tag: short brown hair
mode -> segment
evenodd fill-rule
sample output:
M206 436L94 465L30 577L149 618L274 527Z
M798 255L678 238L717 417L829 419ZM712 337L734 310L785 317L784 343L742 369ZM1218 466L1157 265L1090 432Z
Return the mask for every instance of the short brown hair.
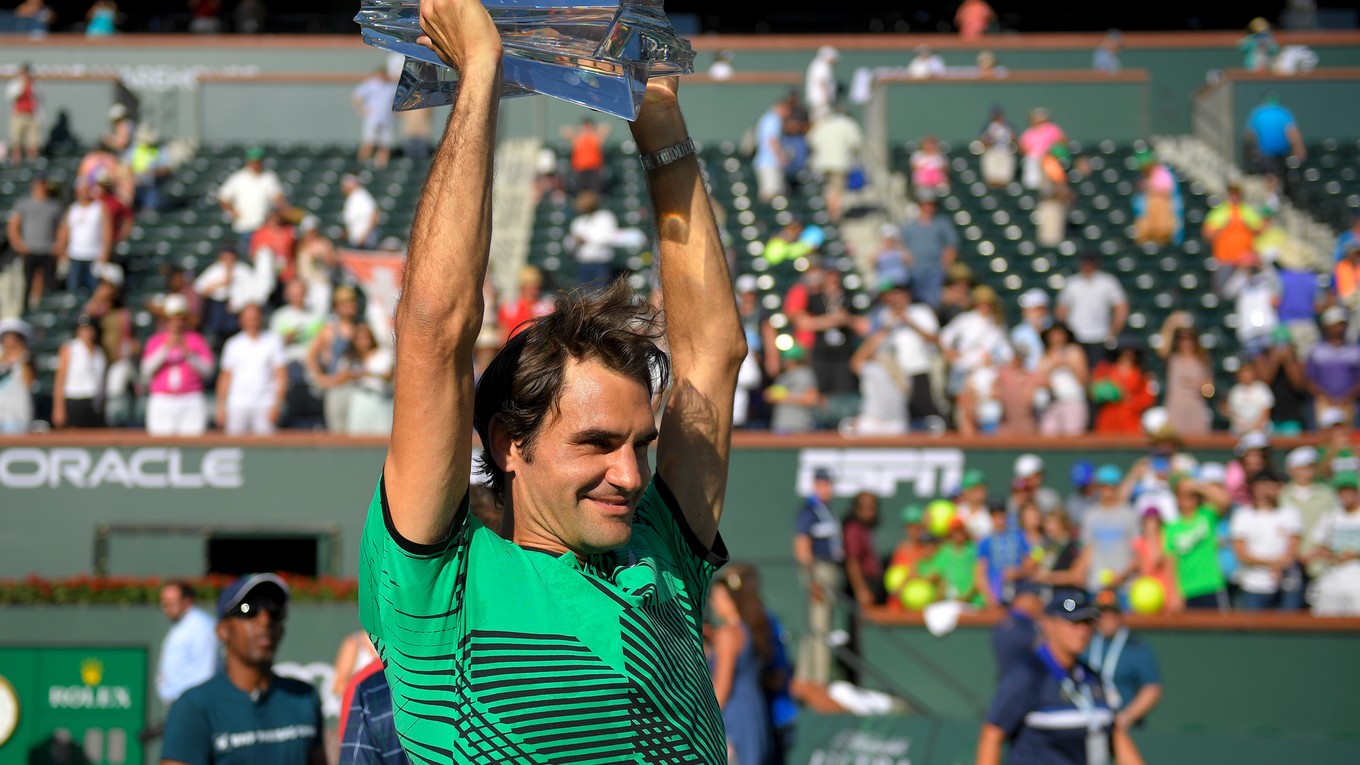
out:
M533 320L528 327L505 344L485 370L476 388L473 423L484 448L476 470L486 477L486 486L502 500L506 475L490 455L490 425L497 419L513 441L520 444L527 460L531 460L534 441L549 412L558 406L568 360L594 361L645 386L651 399L666 383L670 375L670 360L655 343L664 333L660 312L635 299L625 277L604 288L559 293L553 313Z

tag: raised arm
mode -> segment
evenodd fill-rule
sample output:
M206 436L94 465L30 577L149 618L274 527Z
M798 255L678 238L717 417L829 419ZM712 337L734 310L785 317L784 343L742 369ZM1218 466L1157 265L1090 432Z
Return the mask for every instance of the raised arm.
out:
M658 445L657 472L667 482L697 539L707 546L714 542L726 488L736 379L747 347L719 234L696 157L689 156L648 172L648 180L660 242L661 284L673 371L672 389L663 417ZM631 127L639 152L645 155L682 143L688 136L676 95L676 78L650 81L641 113Z
M397 533L418 544L435 543L444 536L469 485L473 407L472 349L482 323L482 289L491 239L492 167L501 83L501 47L498 34L484 7L474 0L425 0L420 5L421 42L460 72L460 92L431 166L412 227L401 298L395 313L395 392L392 435L383 473L390 514Z

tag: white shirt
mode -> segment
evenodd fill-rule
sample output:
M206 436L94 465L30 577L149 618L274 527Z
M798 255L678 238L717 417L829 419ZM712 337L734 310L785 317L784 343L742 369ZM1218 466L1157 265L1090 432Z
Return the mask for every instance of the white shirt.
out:
M385 393L389 391L392 383L390 379L394 362L393 354L388 350L381 348L377 348L362 361L362 377L356 382L360 387L378 393Z
M995 530L989 510L985 505L971 506L964 504L959 504L956 508L956 514L964 523L971 538L976 541L980 541L992 535Z
M230 283L223 284L227 277L226 267L220 260L210 264L194 282L194 290L206 299L226 303L230 312L237 313L247 304L261 302L268 295L262 295L261 281L255 269L238 259L232 269Z
M956 316L941 332L939 338L941 346L958 352L960 356L953 366L965 372L985 364L990 353L990 364L998 364L1010 359L1007 331L991 319L984 316L975 309Z
M378 206L374 197L366 188L359 186L346 196L342 212L347 241L354 246L362 245L367 240L375 225L374 217L378 210Z
M162 643L158 660L156 683L157 692L163 703L168 706L185 691L210 679L216 671L218 641L215 630L216 621L200 608L193 606L169 629Z
M1080 273L1070 276L1058 297L1058 305L1067 307L1067 324L1077 341L1085 344L1102 342L1110 335L1114 308L1127 302L1126 295L1118 280L1110 274L1098 271L1088 278Z
M1250 385L1235 384L1230 390L1227 403L1229 411L1232 431L1238 435L1256 428L1260 417L1274 406L1275 400L1271 387L1262 381L1258 380Z
M1280 558L1288 551L1289 538L1302 534L1302 520L1298 510L1289 506L1281 506L1273 510L1262 510L1247 506L1240 506L1234 511L1229 528L1230 539L1243 541L1247 554L1253 557L1271 560ZM1243 591L1266 595L1274 592L1279 588L1279 576L1266 566L1245 566L1241 569L1239 582Z
M276 372L286 364L285 352L281 338L271 331L265 330L253 338L244 331L235 335L227 341L222 353L221 370L232 373L227 394L227 404L231 407L246 407L271 406L277 401L278 390Z
M592 213L580 215L571 222L567 245L574 250L574 255L579 263L611 263L614 255L613 244L618 231L618 222L614 214L606 209L600 209Z
M1314 547L1324 547L1335 553L1360 553L1360 511L1348 512L1342 509L1336 509L1325 514L1314 528L1310 536L1310 541ZM1351 571L1360 571L1360 558L1333 567L1330 571L1334 572L1343 569Z
M929 372L935 353L933 344L927 342L915 327L919 327L929 334L939 335L938 320L933 310L927 305L913 303L906 308L906 316L914 326L901 325L892 329L884 343L891 347L898 366L905 375L912 376ZM894 322L895 318L890 314L884 317L885 322Z
M361 102L365 121L371 123L393 122L394 116L392 108L396 91L397 83L380 76L374 75L362 81L353 92L353 97Z
M1244 270L1239 270L1225 284L1223 290L1226 295L1235 296L1235 310L1238 320L1237 335L1242 342L1271 335L1279 322L1275 301L1280 291L1279 280L1272 271L1249 274Z
M283 194L283 188L275 172L266 170L256 173L245 167L231 174L219 190L218 199L231 204L235 212L232 228L237 233L251 232L261 227L264 223L271 204Z
M863 134L858 124L850 116L840 113L831 113L816 122L809 131L806 139L811 150L810 164L813 170L819 173L847 173L852 169L863 143Z
M805 99L807 107L813 115L828 109L832 102L836 86L833 61L829 58L817 57L810 64L806 72Z
M68 350L67 366L64 384L64 394L67 399L93 399L101 396L107 364L105 354L101 347L96 344L92 349L88 348L78 339L73 338L64 344Z
M72 260L85 261L93 261L102 255L104 242L104 222L105 210L103 205L96 200L83 204L74 202L66 212L65 221L68 227L67 254Z
M925 56L915 56L906 68L909 76L915 78L926 78L943 76L947 72L943 60L937 55L932 54Z

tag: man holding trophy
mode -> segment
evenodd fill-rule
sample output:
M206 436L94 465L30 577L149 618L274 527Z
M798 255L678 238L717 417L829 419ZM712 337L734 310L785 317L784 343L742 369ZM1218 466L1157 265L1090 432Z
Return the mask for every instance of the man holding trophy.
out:
M361 546L361 617L386 665L401 742L413 761L468 763L579 763L726 762L723 721L711 688L702 645L703 610L709 579L727 555L717 528L726 486L735 382L746 349L718 233L678 102L676 78L650 80L632 129L648 178L659 237L661 280L668 320L635 301L625 283L569 296L505 345L474 388L472 366L491 236L491 174L505 51L492 18L477 0L422 0L419 41L458 73L456 100L413 223L400 303L397 308L394 427L384 470L372 500ZM500 535L471 516L467 506L474 427L483 447L477 468L505 508ZM667 384L670 388L658 429L655 409ZM657 444L657 472L649 465L649 445ZM670 356L655 345L664 334Z

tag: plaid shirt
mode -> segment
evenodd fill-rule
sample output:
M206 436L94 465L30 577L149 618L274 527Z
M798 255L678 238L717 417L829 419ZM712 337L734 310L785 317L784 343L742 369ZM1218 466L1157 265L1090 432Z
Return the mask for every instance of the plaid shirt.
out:
M344 726L339 761L339 765L409 765L394 726L391 694L384 671L379 670L363 679L354 691L353 698Z

